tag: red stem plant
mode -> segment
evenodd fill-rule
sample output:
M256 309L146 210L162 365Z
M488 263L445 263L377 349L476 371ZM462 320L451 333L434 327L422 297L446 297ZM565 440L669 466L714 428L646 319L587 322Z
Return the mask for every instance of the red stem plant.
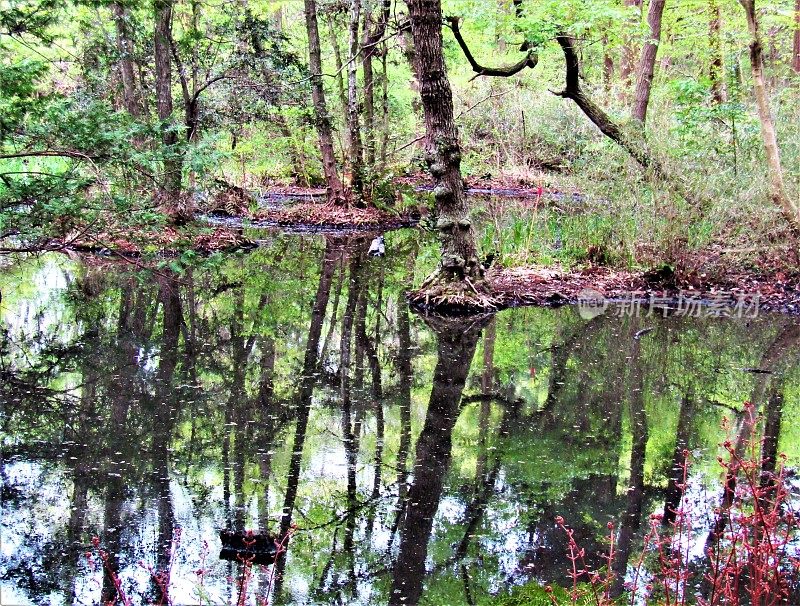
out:
M791 509L784 455L779 455L772 472L762 459L762 441L752 437L760 420L752 404L746 403L743 435L750 436L737 446L727 440L722 446L728 457L717 458L725 476L722 504L716 508L702 558L692 558L691 549L698 539L693 524L691 506L685 502L690 462L689 451L683 450L682 481L676 485L681 492L680 506L674 511L676 520L663 529L663 515L652 514L641 552L625 586L627 593L623 598L615 599L610 592L614 578L611 565L615 556L615 536L613 523L609 523L609 547L604 570L588 570L585 559L585 552L574 539L574 532L559 515L554 522L567 534L572 586L569 603L573 606L588 604L603 606L625 603L631 606L774 606L796 604L800 561L796 539L800 525L797 514ZM550 588L546 588L554 606L562 606Z

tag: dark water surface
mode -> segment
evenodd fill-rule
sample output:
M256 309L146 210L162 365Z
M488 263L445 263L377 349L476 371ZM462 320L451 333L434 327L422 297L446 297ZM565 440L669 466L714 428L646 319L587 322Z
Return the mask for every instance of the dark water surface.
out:
M800 460L797 354L800 329L795 318L761 315L756 318L629 316L614 308L587 320L575 308L506 310L492 317L444 321L410 314L401 294L431 262L412 234L387 235L387 258L367 258L368 240L267 234L258 251L210 259L201 267L175 274L168 264L159 274L98 257L43 256L0 269L2 352L2 532L0 544L0 604L96 604L114 598L116 591L91 542L95 535L132 604L164 601L165 587L173 604L237 603L241 565L219 559L221 529L285 532L298 526L276 567L255 567L245 603L262 603L272 583L271 604L478 604L527 581L567 583L566 538L553 519L563 515L595 563L610 519L621 525L618 566L623 573L647 527L647 516L674 504L675 467L685 447L693 458L690 494L702 514L720 501L719 443L733 433L743 401L755 399L792 465ZM168 580L154 582L151 571L169 572ZM730 431L719 427L724 416L733 419Z

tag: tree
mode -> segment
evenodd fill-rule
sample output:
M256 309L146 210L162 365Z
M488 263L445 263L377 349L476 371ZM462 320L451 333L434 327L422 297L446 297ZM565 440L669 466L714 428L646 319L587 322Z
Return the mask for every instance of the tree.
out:
M119 65L123 91L123 106L133 117L141 117L143 110L139 90L136 83L135 68L133 57L134 46L129 25L130 13L126 6L118 2L114 2L111 7L116 29L116 45L119 56Z
M363 187L363 154L360 127L357 76L359 48L359 28L361 13L361 0L351 0L349 13L348 42L348 67L347 122L349 163L351 174L351 187L359 205Z
M795 9L795 25L793 41L793 53L792 66L795 73L800 75L800 0L796 0Z
M372 167L376 161L375 105L375 77L373 69L373 59L379 55L379 45L385 33L391 9L391 0L383 0L376 21L373 20L373 13L368 4L364 19L362 52L363 88L364 110L365 159L368 166ZM384 72L382 76L385 83L388 74Z
M651 0L648 11L649 38L643 47L637 71L637 80L632 114L633 118L643 124L645 123L653 81L656 57L661 37L661 23L666 0Z
M786 219L795 231L800 231L800 209L796 203L790 199L784 183L783 173L776 133L770 110L764 74L763 44L754 0L739 0L745 13L751 37L750 50L750 58L755 98L761 129L761 133L766 155L770 180L770 193L772 200L781 210Z
M327 186L327 196L329 201L338 205L345 204L347 200L344 189L337 170L333 142L332 129L328 113L322 77L322 68L321 49L318 25L316 0L304 0L306 30L308 35L309 53L309 68L311 73L312 97L314 109L314 122L318 134L324 174Z
M478 259L474 228L470 219L460 168L461 150L454 118L452 93L444 62L441 27L442 13L440 0L408 0L409 16L418 65L427 137L426 163L434 182L434 210L438 218L437 228L440 236L442 257L439 269L423 283L422 290L417 293L419 298L442 303L470 300L482 308L487 304L483 268Z
M178 146L178 137L173 119L171 32L173 15L173 0L156 0L154 4L154 45L155 87L158 117L161 123L161 128L164 158L163 167L162 193L166 199L167 212L176 222L185 219L175 205L181 189L182 173L182 160Z
M709 0L708 6L710 14L709 29L709 47L711 55L711 61L709 67L709 76L711 80L711 92L713 101L717 104L725 102L727 97L725 87L721 38L722 18L721 8L718 0Z
M687 201L696 206L702 206L706 204L705 200L691 191L682 177L671 170L653 153L642 133L637 133L631 129L627 129L613 120L603 108L593 101L583 89L580 82L581 66L575 38L569 35L563 34L556 36L565 58L565 89L554 94L573 101L578 107L600 130L606 136L626 150L643 169L651 171L656 178L666 183Z

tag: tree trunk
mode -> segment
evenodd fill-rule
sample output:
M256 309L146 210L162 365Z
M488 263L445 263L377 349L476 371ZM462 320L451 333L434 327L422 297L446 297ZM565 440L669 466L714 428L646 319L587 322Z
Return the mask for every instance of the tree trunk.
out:
M174 219L180 219L174 207L175 198L181 193L182 159L177 148L178 137L173 124L172 71L171 49L170 45L173 7L173 0L156 0L155 5L154 46L155 76L155 86L158 117L161 123L162 135L162 142L164 146L164 168L163 193L169 200L169 211Z
M116 29L116 45L119 56L119 66L123 90L123 105L130 115L139 118L142 114L142 109L136 85L133 57L133 43L131 39L129 24L130 15L124 6L116 2L111 5Z
M473 226L470 220L460 168L461 154L453 112L452 93L444 61L442 43L442 16L440 0L407 0L421 86L421 98L424 112L427 138L426 162L434 181L435 212L439 219L437 226L440 236L442 259L439 270L423 283L423 289L435 281L441 284L468 284L474 292L474 281L483 281L483 269L478 260Z
M645 491L644 473L646 454L646 447L649 437L648 425L644 397L645 383L644 379L645 371L641 353L640 336L634 336L631 350L630 365L630 386L629 405L632 442L629 467L630 477L625 510L621 517L618 535L617 554L611 565L614 573L610 594L612 598L617 598L624 593L626 572L632 551L634 537L640 529Z
M796 74L800 74L800 0L796 0L795 9L795 26L793 44L793 53L792 66L793 70Z
M651 92L657 53L661 38L662 18L666 0L651 0L648 12L649 38L643 47L637 71L637 81L632 114L633 118L643 124L645 123Z
M324 174L327 184L327 192L328 200L336 204L346 204L346 198L344 188L337 172L330 119L328 115L322 78L322 68L321 53L316 4L315 0L304 0L306 26L309 46L309 66L311 74L312 97L315 113L315 124L318 134Z
M375 110L375 81L373 67L373 60L378 54L378 44L384 35L391 5L390 0L384 0L376 23L371 27L371 20L372 11L367 9L365 13L362 52L363 86L365 149L365 159L368 167L374 167L376 155Z
M709 22L709 44L711 59L709 70L709 76L711 80L711 91L712 99L715 104L719 104L724 103L727 99L724 76L721 35L722 15L719 0L709 0L710 21Z
M348 64L348 92L347 115L348 145L348 156L351 174L351 185L358 205L363 192L363 156L359 117L357 75L359 47L359 29L361 9L361 0L351 0L349 13Z
M386 165L390 126L389 121L389 105L388 86L389 84L387 62L388 49L385 41L382 45L381 64L382 64L381 81L381 114L382 112L380 145L378 154L380 159L380 169L382 170Z
M329 15L327 21L329 37L329 41L333 49L336 69L335 82L340 104L341 104L342 111L346 111L348 104L342 73L344 70L344 64L342 58L341 50L337 35L335 19L333 15Z
M776 134L769 107L769 103L763 71L763 49L758 20L756 15L755 0L739 0L745 12L751 36L750 57L755 97L761 128L761 132L766 154L770 179L771 197L774 203L781 209L784 216L795 231L800 231L800 210L795 202L790 199L785 187L779 151Z

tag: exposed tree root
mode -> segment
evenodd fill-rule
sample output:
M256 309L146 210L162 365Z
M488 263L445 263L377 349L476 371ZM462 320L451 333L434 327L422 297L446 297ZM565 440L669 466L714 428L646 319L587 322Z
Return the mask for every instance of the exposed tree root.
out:
M471 314L492 312L506 306L494 296L487 282L483 279L473 280L468 277L461 279L448 279L441 268L425 280L419 289L410 292L406 295L410 305L416 309L443 314Z

